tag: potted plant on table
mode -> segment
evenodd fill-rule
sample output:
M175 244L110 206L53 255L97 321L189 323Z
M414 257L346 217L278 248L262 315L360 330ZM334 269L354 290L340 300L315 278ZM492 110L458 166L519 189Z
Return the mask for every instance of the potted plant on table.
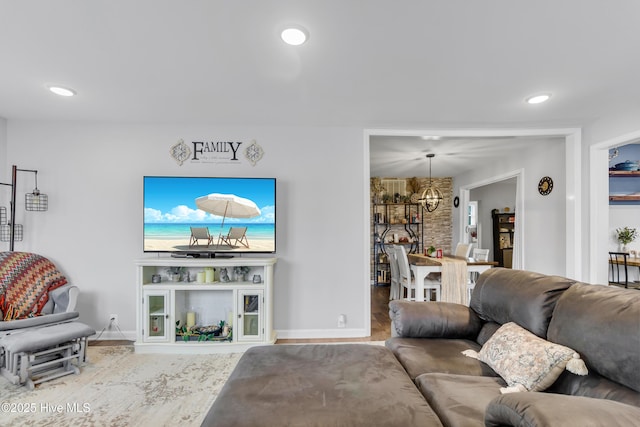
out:
M636 228L632 228L624 226L626 227L616 229L617 239L621 246L620 249L621 252L627 252L627 245L632 242L638 237L638 233Z

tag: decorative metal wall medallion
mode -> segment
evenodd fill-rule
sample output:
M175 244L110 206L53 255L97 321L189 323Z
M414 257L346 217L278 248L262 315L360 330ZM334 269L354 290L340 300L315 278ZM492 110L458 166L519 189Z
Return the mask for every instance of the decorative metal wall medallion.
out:
M251 163L254 167L258 161L264 156L264 152L261 146L253 139L252 142L245 150L245 156Z
M191 150L187 144L181 139L180 139L177 144L173 145L170 149L170 154L176 161L180 166L188 159L190 158L191 154Z

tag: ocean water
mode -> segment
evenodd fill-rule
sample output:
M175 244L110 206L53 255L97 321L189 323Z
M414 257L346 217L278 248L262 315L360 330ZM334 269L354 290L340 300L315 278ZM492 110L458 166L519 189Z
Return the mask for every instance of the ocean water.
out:
M144 223L144 239L151 239L163 240L174 239L189 239L191 235L190 227L208 227L211 235L217 236L220 232L227 233L230 227L247 227L247 238L251 239L275 239L275 224L255 223L227 223L222 227L217 223L195 223L191 224L167 223Z

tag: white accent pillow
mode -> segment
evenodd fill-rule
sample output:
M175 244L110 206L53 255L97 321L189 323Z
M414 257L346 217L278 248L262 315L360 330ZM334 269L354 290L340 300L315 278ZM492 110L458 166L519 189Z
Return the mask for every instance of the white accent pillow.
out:
M471 357L475 357L488 365L506 381L509 387L500 389L502 393L522 391L541 391L553 384L565 368L571 372L580 375L587 375L587 369L580 357L575 351L567 347L547 341L537 336L513 322L509 322L501 326L476 355L473 351L464 351L463 354Z

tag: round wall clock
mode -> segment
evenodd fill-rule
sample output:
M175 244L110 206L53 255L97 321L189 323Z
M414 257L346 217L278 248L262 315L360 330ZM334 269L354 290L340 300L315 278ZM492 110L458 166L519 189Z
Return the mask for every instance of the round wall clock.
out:
M538 185L538 190L540 194L545 196L551 193L551 192L553 188L553 181L551 177L545 176L540 181Z
M456 207L456 209L459 205L459 198L457 195L455 198L454 196L453 203L454 207Z

